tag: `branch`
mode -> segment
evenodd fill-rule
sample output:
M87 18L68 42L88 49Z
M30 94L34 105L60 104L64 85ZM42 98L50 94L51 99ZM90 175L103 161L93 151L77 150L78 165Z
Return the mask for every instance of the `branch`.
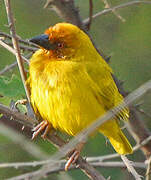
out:
M95 17L99 17L99 16L107 14L112 12L118 9L121 9L129 6L141 4L151 4L151 2L149 1L145 1L135 0L137 1L132 1L118 5L108 9L106 9L93 15L92 18L95 19L97 18ZM83 22L86 26L89 21L89 18L88 18L84 20L83 21Z
M33 127L37 122L37 121L30 117L21 113L14 111L13 111L9 108L8 107L1 104L0 105L0 114L3 114L9 118L12 118L12 116L14 120L20 123L25 126L27 126L31 128L33 128Z
M40 161L26 162L22 162L6 163L0 163L0 168L8 168L12 167L13 168L30 167L34 167L38 166L45 165L48 163L47 160L43 160L45 161ZM119 161L113 162L114 161L102 162L96 162L94 161L93 163L93 156L91 161L91 157L88 157L89 160L87 160L89 164L90 163L93 167L105 167L114 168L112 167L117 168L126 168L126 166L123 162ZM49 170L48 174L55 173L61 171L65 171L64 167L66 163L66 161L65 160L61 160L59 161L54 162L56 161L54 161L52 162L55 168L55 166L57 167L56 168L52 170L50 168L50 172ZM139 162L132 162L133 166L137 168L143 169L147 169L147 165L145 163ZM74 169L78 169L75 165L71 165L71 167L69 167L69 170ZM57 166L55 165L57 164Z
M90 27L92 22L93 8L93 0L89 0L89 22L87 24L87 30L90 30Z
M138 174L134 168L134 167L131 161L129 161L127 157L125 155L121 155L121 158L126 166L129 172L131 172L131 173L135 178L137 180L141 180L142 176Z
M20 73L23 83L27 97L27 98L30 103L30 95L29 90L25 83L27 78L26 73L24 69L22 57L20 51L18 40L15 29L14 20L11 8L10 1L11 0L4 0L7 14L8 22L10 29L10 33L12 36L12 40L13 46L15 50L16 56L17 61Z

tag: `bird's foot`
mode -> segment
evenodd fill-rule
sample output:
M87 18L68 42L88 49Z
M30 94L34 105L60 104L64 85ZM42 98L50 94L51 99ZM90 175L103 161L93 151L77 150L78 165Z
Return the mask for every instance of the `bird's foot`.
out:
M75 149L70 152L69 151L69 155L68 153L69 158L66 164L65 165L65 171L67 171L69 169L70 165L76 163L76 162L78 159L80 155L82 149L85 143L86 142L82 142L80 143L79 143Z
M22 100L17 100L15 103L15 108L18 104L25 105L27 104L27 99L20 99Z
M32 129L33 133L32 137L32 141L35 137L37 137L38 134L44 130L44 133L40 136L44 139L45 139L50 129L50 123L47 121L42 121L42 122Z

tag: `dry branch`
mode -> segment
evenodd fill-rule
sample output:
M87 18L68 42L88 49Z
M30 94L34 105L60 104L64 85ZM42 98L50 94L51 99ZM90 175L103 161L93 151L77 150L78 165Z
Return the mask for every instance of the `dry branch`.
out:
M12 37L12 41L14 49L15 49L16 57L20 73L21 77L25 90L28 101L30 102L30 95L28 87L26 86L26 82L25 84L27 78L23 63L22 57L20 51L20 49L18 41L18 37L17 37L15 28L13 14L11 8L10 0L5 0L4 3L5 1L6 13L7 11L8 24L10 28L10 33Z
M0 166L0 168L8 168L12 167L12 168L29 167L34 167L38 166L45 165L48 163L47 160L43 160L43 161L24 162L5 163L1 163ZM123 162L119 161L116 161L112 162L114 161L103 162L99 161L97 162L93 161L93 157L88 157L89 160L86 161L90 163L88 164L90 164L95 167L105 167L114 168L112 167L117 168L126 168L126 166ZM61 160L59 161L54 162L56 161L54 161L52 162L55 168L55 165L56 167L57 168L52 170L50 169L51 170L47 173L49 174L54 173L61 171L64 171L64 167L66 163L66 161L65 160ZM146 170L147 169L147 165L145 163L141 162L132 162L133 166L137 168L144 169ZM69 170L74 169L79 169L75 166L77 165L71 165L71 167L69 167ZM48 156L47 157L48 159ZM56 165L57 164L57 167Z

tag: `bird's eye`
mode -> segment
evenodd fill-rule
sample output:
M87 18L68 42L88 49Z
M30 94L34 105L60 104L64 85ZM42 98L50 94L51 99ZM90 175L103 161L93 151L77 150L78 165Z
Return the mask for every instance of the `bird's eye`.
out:
M63 48L64 47L64 43L60 42L62 43L57 43L57 47L59 48Z
M63 48L64 46L64 44L63 43L59 43L57 44L58 48Z

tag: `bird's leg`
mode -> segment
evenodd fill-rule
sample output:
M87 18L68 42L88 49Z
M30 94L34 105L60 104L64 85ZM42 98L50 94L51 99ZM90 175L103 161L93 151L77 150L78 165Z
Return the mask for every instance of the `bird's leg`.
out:
M69 151L68 157L69 155L69 158L66 164L65 165L65 171L67 171L71 164L74 164L77 160L80 154L85 143L86 142L79 142L81 143L77 144L76 148L74 149L70 152Z
M33 131L32 139L34 139L40 132L44 130L44 132L42 136L45 140L46 136L50 129L50 123L47 121L42 121L42 122L35 127L34 127L32 131Z

